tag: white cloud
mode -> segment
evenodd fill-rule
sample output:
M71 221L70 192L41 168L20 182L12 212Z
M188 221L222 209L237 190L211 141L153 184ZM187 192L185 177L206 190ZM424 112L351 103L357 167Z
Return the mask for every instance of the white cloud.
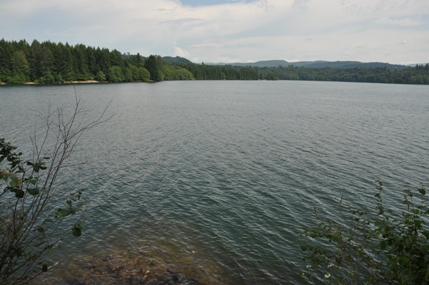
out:
M175 41L173 42L174 56L177 56L182 57L189 58L190 54L188 52L177 46Z
M376 21L376 23L389 25L406 26L418 26L423 24L423 22L422 21L418 19L414 19L410 17L406 17L402 18L398 18L396 19L390 18L381 18Z
M376 60L394 62L416 61L420 62L427 59L429 31L429 1L424 0L258 0L251 2L238 1L211 6L192 7L183 5L177 0L125 0L121 1L111 0L46 0L42 1L26 0L2 0L2 16L0 20L0 34L8 40L32 39L68 42L72 44L82 43L87 45L114 48L124 52L139 52L143 55L153 54L178 55L201 61L241 61L271 59L289 59L312 60L316 59L337 60L345 59L367 61ZM414 45L398 45L398 38L412 41Z

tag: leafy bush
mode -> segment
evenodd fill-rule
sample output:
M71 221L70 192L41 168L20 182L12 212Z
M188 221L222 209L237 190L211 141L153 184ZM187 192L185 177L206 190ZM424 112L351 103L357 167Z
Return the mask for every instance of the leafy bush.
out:
M100 123L104 113L97 119L86 124L81 118L86 114L80 110L79 102L76 98L76 105L71 116L66 118L61 108L49 112L44 117L46 125L46 131L38 141L36 134L33 140L33 158L28 160L23 159L23 153L17 151L17 147L8 142L4 138L0 138L0 186L3 190L0 194L0 284L25 284L43 272L46 272L51 264L44 259L46 253L51 251L67 233L71 233L75 236L80 236L82 229L78 218L68 219L73 215L81 210L80 200L82 191L78 189L70 190L64 189L59 182L60 171L71 154L82 133ZM59 226L63 220L71 223L71 226L65 229ZM50 158L44 155L50 149Z
M21 74L14 74L14 76L8 76L6 80L7 83L10 84L22 84L26 83L27 79L26 79L25 75Z
M42 84L54 84L55 82L55 78L50 71L47 71L43 76L38 79L38 82Z
M375 201L375 209L371 211L367 209L360 210L349 209L349 215L345 218L341 209L337 220L320 218L315 210L317 225L313 228L303 228L302 235L301 249L306 253L303 259L305 271L302 275L309 283L314 283L323 279L331 283L344 284L429 284L429 241L428 218L429 214L428 199L423 185L414 192L408 189L404 190L401 213L386 208L383 202L383 184L377 180L377 191L374 195Z

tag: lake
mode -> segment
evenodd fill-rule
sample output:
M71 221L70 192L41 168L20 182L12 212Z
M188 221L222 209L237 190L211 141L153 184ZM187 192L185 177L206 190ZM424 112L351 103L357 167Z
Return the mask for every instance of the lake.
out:
M299 239L300 227L314 224L313 208L326 217L336 217L340 199L354 206L372 206L376 179L382 180L389 195L384 202L388 204L400 196L407 183L413 186L429 181L429 86L326 82L284 81L184 81L149 84L112 84L65 86L4 86L0 88L0 135L26 151L31 150L30 137L35 128L43 128L35 115L51 105L73 104L75 92L90 116L97 116L110 101L107 116L114 115L110 120L84 134L71 162L88 162L82 166L67 168L64 174L67 179L66 187L78 186L85 189L83 198L87 205L83 215L85 232L81 238L72 239L53 254L60 261L55 270L33 284L64 284L93 257L120 253L125 258L139 256L175 265L182 272L204 283L233 284L299 284L303 265Z

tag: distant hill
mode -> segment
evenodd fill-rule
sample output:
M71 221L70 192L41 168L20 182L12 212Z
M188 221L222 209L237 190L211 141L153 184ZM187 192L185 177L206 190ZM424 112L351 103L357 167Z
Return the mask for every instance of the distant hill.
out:
M165 56L161 58L165 59L164 60L172 64L183 64L192 63L191 61L185 58L177 56L176 57L166 56Z
M328 67L333 68L340 68L345 69L362 67L381 68L385 68L389 70L402 70L408 67L412 66L416 66L416 64L410 65L399 65L380 62L370 62L348 61L308 61L288 62L284 60L266 60L262 61L243 63L238 62L234 63L204 63L210 65L217 65L222 66L227 65L245 67L243 66L265 67L269 68L281 66L286 67L292 65L296 67L317 68L324 68ZM168 56L161 57L166 61L171 64L188 64L193 62L185 58L177 56L176 57ZM128 54L123 54L123 58L128 58L133 55ZM147 59L143 56L141 56L142 59Z
M286 67L292 65L297 67L316 68L323 68L327 67L334 68L349 68L364 67L381 68L385 68L391 70L402 70L408 67L404 65L398 65L386 63L378 62L370 62L366 63L355 61L334 61L336 62L329 61L306 61L292 62L288 62L284 60L269 60L265 61L260 61L248 63L207 63L213 65L221 65L244 66L267 67L275 67L282 66Z
M237 66L246 66L265 67L277 67L281 65L282 66L287 66L291 64L284 60L268 60L264 61L260 61L252 63L232 63L228 65Z
M172 64L181 64L192 63L191 61L185 58L177 56L175 57L169 56L165 56L161 58L163 59L169 63ZM136 55L128 53L126 55L125 53L121 55L123 58L128 59L132 57L135 57ZM140 57L144 60L146 60L146 57L140 55Z
M386 63L378 62L372 62L364 63L356 61L337 61L333 62L325 61L300 61L302 62L297 62L289 63L297 67L318 68L323 68L327 67L334 68L351 68L364 67L381 68L385 68L391 70L402 70L408 67L404 65L398 65Z

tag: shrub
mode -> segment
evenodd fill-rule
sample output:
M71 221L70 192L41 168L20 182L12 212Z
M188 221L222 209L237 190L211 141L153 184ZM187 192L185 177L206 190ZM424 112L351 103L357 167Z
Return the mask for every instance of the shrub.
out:
M7 77L6 82L9 84L23 84L27 82L25 75L21 74L13 74L15 75L11 77L9 76Z
M398 212L399 206L396 211L386 208L383 203L383 184L377 180L377 191L374 195L375 201L375 208L371 211L367 209L349 209L349 216L344 217L341 210L337 220L320 218L315 211L317 225L313 228L303 228L302 235L301 249L306 253L303 259L304 265L308 263L302 276L310 282L325 279L331 283L344 284L429 284L429 232L427 223L429 214L428 200L423 184L414 191L407 189L403 192L402 210Z
M79 189L69 190L62 188L59 182L60 171L71 154L82 133L102 122L103 113L99 118L86 124L82 120L84 115L79 106L79 100L76 99L76 105L71 116L66 118L61 108L49 112L44 117L46 125L46 131L40 140L33 138L33 158L26 161L23 157L23 153L18 151L17 147L8 142L4 138L0 138L0 186L3 190L0 194L0 284L25 284L43 272L46 272L51 264L44 259L45 255L58 245L63 236L68 232L80 237L82 229L78 218L68 219L73 215L81 210L80 199L83 191ZM72 224L64 230L60 225L63 220ZM50 157L46 157L45 152L50 149Z

